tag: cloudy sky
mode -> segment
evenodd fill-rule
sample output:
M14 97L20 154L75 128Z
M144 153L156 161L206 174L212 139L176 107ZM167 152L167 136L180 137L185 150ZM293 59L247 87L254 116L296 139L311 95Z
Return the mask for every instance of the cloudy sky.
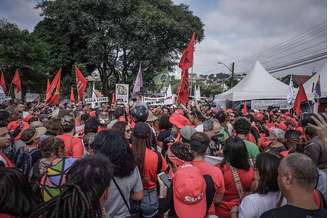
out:
M188 5L195 15L199 16L205 25L205 39L200 43L196 45L195 60L193 71L199 74L206 74L222 72L230 72L222 65L217 65L218 61L222 62L229 66L234 61L236 64L236 72L247 72L258 58L267 69L273 67L280 65L302 58L324 52L326 52L327 38L327 26L326 22L327 4L326 0L206 0L173 0L174 3L178 4L182 3ZM8 21L17 23L20 27L32 31L35 25L41 18L38 11L34 8L36 0L0 0L0 17L6 17ZM326 60L322 60L307 65L275 73L276 76L290 73L303 74L319 70Z

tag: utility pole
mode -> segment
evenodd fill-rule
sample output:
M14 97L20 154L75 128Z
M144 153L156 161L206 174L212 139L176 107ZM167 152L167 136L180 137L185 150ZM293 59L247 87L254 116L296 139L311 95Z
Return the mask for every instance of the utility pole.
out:
M235 62L232 63L231 73L230 84L230 88L234 87L233 86L234 74Z

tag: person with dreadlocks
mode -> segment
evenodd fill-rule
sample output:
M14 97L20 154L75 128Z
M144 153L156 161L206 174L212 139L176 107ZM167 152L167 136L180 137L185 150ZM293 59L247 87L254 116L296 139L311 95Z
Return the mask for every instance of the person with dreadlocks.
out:
M101 218L104 214L103 204L108 197L110 183L113 175L112 165L108 159L99 154L91 158L82 159L77 161L76 162L69 171L67 175L67 180L60 195L47 202L42 204L31 214L30 218L41 218L46 217L52 218L56 217L75 218Z

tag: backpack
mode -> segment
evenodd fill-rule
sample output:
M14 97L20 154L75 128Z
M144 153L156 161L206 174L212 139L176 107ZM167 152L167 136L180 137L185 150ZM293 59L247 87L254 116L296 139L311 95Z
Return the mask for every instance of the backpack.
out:
M62 159L58 159L51 164L48 168L46 174L41 178L40 185L41 194L44 201L46 202L57 196L61 193L63 185L65 184L66 180L66 175L68 171L72 166L74 163L76 159L72 158L60 158Z
M33 162L33 156L36 152L40 152L39 151L36 147L35 149L34 149L30 151L23 150L25 151L20 152L17 158L16 167L21 169L23 172L25 176L29 176L34 163Z

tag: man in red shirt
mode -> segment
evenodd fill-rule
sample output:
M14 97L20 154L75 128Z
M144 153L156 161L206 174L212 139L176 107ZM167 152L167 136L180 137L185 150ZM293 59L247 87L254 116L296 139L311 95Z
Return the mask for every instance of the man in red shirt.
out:
M191 138L191 142L190 146L194 156L194 161L193 159L192 163L195 167L199 169L203 176L208 174L212 178L216 192L215 193L213 203L209 210L208 214L211 215L215 214L215 210L214 205L219 206L219 205L223 198L223 196L225 189L224 182L224 178L219 168L216 167L212 165L205 161L205 154L210 142L210 139L205 133L197 132L193 134Z
M84 153L84 147L80 138L74 136L75 132L75 123L74 118L68 115L65 115L61 120L61 125L64 133L56 137L64 141L65 147L65 153L67 157L80 158L82 158Z

